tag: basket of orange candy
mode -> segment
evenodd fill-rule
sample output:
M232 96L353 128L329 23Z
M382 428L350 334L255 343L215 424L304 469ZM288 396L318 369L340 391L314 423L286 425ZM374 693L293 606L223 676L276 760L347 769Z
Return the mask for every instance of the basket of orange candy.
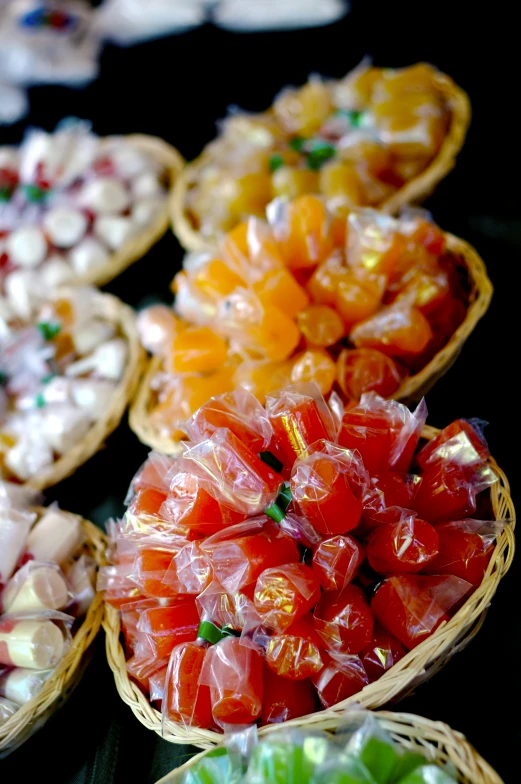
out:
M231 229L247 215L261 217L267 204L276 197L293 198L306 193L321 194L331 209L343 212L356 206L372 206L394 213L403 205L424 199L452 167L464 140L470 117L470 106L467 96L449 77L424 63L401 69L375 68L363 63L344 78L336 81L313 76L302 88L286 88L278 95L270 109L257 115L234 111L222 124L219 136L205 148L200 157L186 168L176 183L172 201L172 218L174 230L183 246L190 250L200 249Z
M130 424L143 442L166 453L175 453L182 433L177 426L209 398L243 385L262 402L268 392L291 383L315 381L326 397L334 390L346 401L359 399L362 393L373 391L386 398L417 400L451 364L491 300L492 289L484 264L474 249L464 241L440 230L423 211L410 209L397 219L364 207L345 218L332 215L319 197L307 195L290 202L275 200L268 208L268 221L252 218L238 225L210 251L188 254L173 281L175 307L154 306L141 312L137 322L145 347L154 354L131 409Z
M127 514L112 530L112 565L102 570L108 659L120 695L143 724L172 742L210 747L231 727L296 720L324 711L323 718L337 718L353 700L372 709L399 699L432 675L476 634L501 578L512 564L514 511L506 478L490 456L480 420L457 420L440 431L426 426L427 408L422 400L413 413L404 405L371 392L344 408L337 394L327 404L315 383L286 387L267 396L265 406L243 387L207 401L183 426L190 439L177 458L153 452L132 481Z

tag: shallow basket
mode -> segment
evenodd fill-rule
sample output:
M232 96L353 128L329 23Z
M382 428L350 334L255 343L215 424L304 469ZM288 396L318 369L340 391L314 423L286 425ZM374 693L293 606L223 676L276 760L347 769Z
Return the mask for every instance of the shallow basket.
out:
M140 343L135 323L135 315L131 308L112 295L94 291L96 314L116 325L118 331L126 340L128 347L127 363L123 376L115 387L110 406L102 417L94 422L84 437L77 442L74 447L54 462L52 466L36 475L26 482L27 486L41 490L56 484L71 474L98 451L103 445L105 440L119 424L127 406L134 394L145 365L145 355Z
M493 288L483 261L474 248L463 240L449 233L445 233L446 246L448 250L467 270L470 287L468 308L466 316L444 347L440 349L425 367L417 373L406 378L392 397L406 403L412 403L419 400L451 366L457 358L466 340L489 307L493 292ZM167 454L175 455L179 451L180 445L178 441L160 435L150 421L149 413L153 400L152 380L161 367L160 361L156 356L148 361L147 368L131 406L129 418L130 425L141 441L152 448Z
M440 72L433 71L433 86L443 97L451 112L450 124L441 147L436 156L422 173L411 180L385 201L378 205L379 209L391 214L396 214L406 204L419 203L432 193L436 186L453 168L458 154L463 145L471 116L471 110L468 96L450 77ZM177 180L170 199L170 217L174 233L186 250L203 250L208 246L209 240L204 238L193 226L186 208L188 189L197 181L199 171L212 161L211 154L206 147L202 154L185 168Z
M84 619L73 638L69 649L50 677L45 682L36 696L22 707L0 727L0 758L8 755L23 743L46 722L49 717L64 703L78 682L88 661L88 649L99 631L103 614L103 595L97 592ZM98 567L104 565L107 542L104 533L93 524L77 516L67 512L69 516L80 520L87 538L82 551L94 558ZM39 507L34 510L41 516L47 509Z
M495 549L482 582L453 617L448 622L441 624L435 632L405 656L376 681L364 687L360 692L330 708L287 723L289 725L313 725L326 718L337 721L347 706L356 702L369 709L379 708L404 697L435 674L449 659L452 655L465 647L479 630L501 579L509 569L513 559L515 544L514 535L515 511L507 478L493 459L489 458L489 464L499 479L491 488L490 493L494 518L511 520L498 537ZM152 707L137 685L129 679L125 664L125 653L120 640L120 613L106 602L103 624L106 634L106 648L108 663L114 674L117 689L123 701L128 704L140 722L169 742L194 745L203 748L209 748L222 741L222 735L210 730L188 727L166 720L163 727L160 712ZM425 427L421 436L430 440L441 431L432 427ZM262 728L260 733L268 732L269 728Z
M372 714L382 729L388 733L401 746L413 751L417 750L425 754L428 760L437 763L452 762L457 773L457 781L461 784L504 784L499 776L476 751L467 740L463 734L452 729L447 725L439 721L433 721L416 715L381 711ZM317 715L317 719L295 720L286 724L304 729L334 731L341 722L336 714L331 717L325 711ZM180 784L184 774L194 767L207 752L203 752L159 780L156 784ZM261 735L276 733L281 725L272 725L260 731Z
M165 199L165 204L162 210L151 223L146 226L137 234L129 239L115 252L111 254L109 260L104 264L94 268L89 272L74 281L74 285L85 285L89 284L99 286L104 285L123 272L126 268L146 254L149 249L156 243L167 230L169 222L169 195L178 177L184 166L184 160L176 149L160 138L141 134L134 134L123 137L130 144L156 161L163 166L166 174L168 194Z

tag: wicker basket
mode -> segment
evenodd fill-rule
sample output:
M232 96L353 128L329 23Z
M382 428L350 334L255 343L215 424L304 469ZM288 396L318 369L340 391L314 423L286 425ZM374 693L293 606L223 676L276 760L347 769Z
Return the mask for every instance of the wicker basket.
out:
M44 724L51 714L55 712L71 693L80 678L87 659L87 650L99 631L103 614L103 596L97 592L82 624L75 634L70 647L62 660L34 698L23 706L4 724L0 728L0 757L6 756L16 749ZM107 544L105 536L101 530L91 523L70 513L66 513L80 520L87 537L83 551L93 557L99 567L104 564ZM35 511L41 514L47 510L38 507Z
M500 581L509 569L513 559L515 543L514 536L515 511L507 478L491 457L489 463L499 479L491 488L491 501L495 519L512 519L512 524L505 527L499 537L483 581L449 622L443 624L428 638L411 651L375 682L368 685L352 697L325 711L320 711L296 722L313 725L325 718L338 720L347 705L356 702L367 708L375 709L396 701L411 693L419 685L431 677L447 662L451 655L465 647L478 631L484 619L485 614ZM117 689L124 702L129 705L140 722L170 742L208 748L220 742L222 735L213 731L190 727L185 727L168 720L162 725L161 714L152 706L136 684L129 679L125 664L125 653L120 641L120 613L106 603L103 624L106 634L106 647L108 663L114 674ZM430 440L440 431L435 428L426 427L421 435Z
M74 281L76 285L83 285L90 284L100 286L104 285L120 274L131 264L145 255L150 248L158 241L168 228L169 220L169 213L168 198L166 198L164 208L152 223L144 227L140 233L126 241L121 248L111 255L106 264L95 268L80 278ZM161 164L166 171L168 190L170 191L184 166L184 160L177 150L161 139L151 136L135 134L125 137L126 141Z
M469 99L466 93L454 83L452 79L443 73L433 71L433 88L443 96L451 112L451 121L444 141L437 155L423 172L411 180L386 200L379 205L379 209L391 214L397 214L403 205L422 202L455 165L456 157L463 145L470 121L471 111ZM170 206L170 214L173 230L183 247L188 250L203 250L210 244L194 227L187 211L187 196L189 188L197 182L199 171L212 161L211 153L207 149L194 161L187 165L177 180L171 195Z
M476 751L461 733L451 729L448 725L411 714L387 712L382 711L372 713L382 729L389 733L398 744L410 750L418 750L424 753L429 761L441 763L448 762L453 764L457 772L459 784L504 784L499 776ZM317 719L296 720L287 724L314 730L332 731L342 722L336 714L330 717L325 712L317 715ZM208 752L203 752L189 760L183 765L159 780L156 784L180 784L185 773L193 767ZM277 731L281 725L272 725L261 730L259 734L264 735Z
M484 262L472 246L451 234L445 233L447 248L467 269L470 286L468 310L465 319L455 331L445 346L437 352L427 365L419 372L406 378L392 397L408 404L419 400L453 364L467 339L488 308L492 297L493 288L488 276ZM179 450L179 442L160 435L150 422L149 412L153 403L152 380L161 367L158 357L153 357L148 363L147 369L131 406L129 419L131 428L138 436L141 441L152 448L174 456Z
M133 311L116 297L105 293L93 292L92 296L96 297L96 310L99 315L115 325L128 344L128 353L127 366L121 379L116 386L110 407L102 417L94 422L84 437L48 469L32 477L26 484L36 489L41 490L56 484L71 474L99 450L108 436L118 425L130 400L134 394L145 364L145 355L139 340L135 324L135 317Z

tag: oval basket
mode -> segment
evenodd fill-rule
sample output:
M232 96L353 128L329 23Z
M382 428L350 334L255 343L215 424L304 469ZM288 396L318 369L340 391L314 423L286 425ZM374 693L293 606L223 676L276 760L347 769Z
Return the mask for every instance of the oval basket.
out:
M504 784L499 776L477 752L462 734L443 723L412 714L381 711L372 714L382 729L388 733L400 745L410 750L423 752L429 761L440 763L450 762L454 765L460 784ZM311 718L304 721L294 720L286 725L312 730L334 731L341 721L337 715L330 717L323 711L314 722ZM155 783L158 784L180 784L185 773L194 767L197 762L208 752L202 752ZM261 730L260 735L275 734L281 725L272 725Z
M458 154L463 145L470 121L471 113L470 101L466 93L448 76L440 72L433 71L432 78L433 88L442 95L451 113L450 125L441 147L436 156L425 170L407 183L390 197L378 205L379 209L394 215L406 204L419 203L432 193L436 186L453 168ZM170 204L170 217L174 233L185 249L197 251L207 248L209 243L194 227L187 210L187 195L190 188L198 179L199 171L212 161L212 154L205 148L200 156L187 166L178 178L171 195Z
M515 546L514 532L515 512L507 479L492 457L489 464L499 479L490 489L494 518L511 520L498 537L495 549L482 582L453 617L392 667L378 680L364 687L361 691L331 708L288 723L313 725L325 718L338 720L347 706L355 702L369 709L375 709L397 701L413 691L443 667L452 655L465 647L476 634L484 621L484 617L501 579L509 569L513 559ZM168 720L162 725L161 713L152 707L137 685L129 679L125 664L125 653L120 640L120 613L106 603L103 624L106 634L106 648L108 663L114 674L117 689L123 701L128 704L140 722L169 742L194 745L203 748L208 748L222 741L222 735L213 731L192 727L185 727ZM437 428L425 427L421 436L429 440L440 432ZM261 733L269 730L261 729Z
M467 271L469 283L469 302L466 316L444 347L440 349L423 369L415 374L406 378L392 397L406 403L418 401L451 366L457 358L466 340L489 307L493 292L493 288L483 261L475 249L463 240L449 233L445 233L446 244L449 251ZM129 418L130 426L142 442L154 449L174 456L179 450L179 442L171 438L160 435L150 421L149 412L153 403L152 380L161 367L160 361L156 356L148 361L147 368L131 406Z
M156 243L167 230L169 223L169 196L166 197L164 207L154 220L135 236L128 239L116 252L112 254L107 262L74 281L74 285L90 285L103 286L120 274L129 266L146 254L149 249ZM178 177L184 166L185 161L176 149L160 138L141 134L135 134L124 137L126 141L142 152L148 155L164 167L166 175L168 192L170 193Z
M71 474L98 451L103 445L105 440L119 424L126 408L134 394L145 364L145 355L140 343L135 323L135 315L131 308L112 295L99 292L93 292L98 315L116 326L119 333L126 339L128 347L127 363L123 376L115 387L110 407L100 419L96 420L82 439L76 443L72 449L55 461L51 467L28 480L25 484L36 489L41 490L56 484Z
M77 684L88 661L88 649L99 631L103 614L103 595L97 592L83 621L74 636L70 647L52 675L45 682L36 696L22 707L0 727L0 758L8 755L23 743L44 724L47 720L66 700ZM86 541L81 551L94 558L98 567L104 565L107 545L106 537L101 530L91 523L72 513L65 513L80 520L86 535ZM40 515L47 510L39 507L34 510Z

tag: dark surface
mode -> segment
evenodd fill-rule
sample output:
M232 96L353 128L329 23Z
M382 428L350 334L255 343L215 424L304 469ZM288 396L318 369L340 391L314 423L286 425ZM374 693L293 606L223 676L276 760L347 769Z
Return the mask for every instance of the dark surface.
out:
M521 239L518 124L513 119L518 98L513 79L516 50L507 40L511 20L505 5L495 3L485 16L472 5L472 13L464 14L463 4L380 4L354 1L352 14L335 25L317 30L269 34L234 35L210 27L125 50L106 48L102 59L101 78L81 92L59 87L32 89L30 122L51 129L62 116L73 115L91 119L97 134L141 132L163 136L191 160L215 133L215 122L231 103L252 110L264 109L282 85L302 83L312 71L339 78L368 53L377 65L403 66L425 59L451 75L470 94L474 117L467 141L456 168L426 204L441 226L473 243L484 259L496 291L490 310L469 339L459 360L428 395L429 423L441 426L460 416L486 418L490 423L487 433L492 451L517 491L518 398L516 382L519 353L519 270ZM168 744L141 726L117 695L99 637L95 658L77 690L59 714L21 749L0 763L0 782L32 781L43 777L59 784L152 783L188 757L192 749ZM414 696L402 701L400 709L444 721L463 732L508 784L519 781L518 757L521 734L517 713L520 688L519 558L500 586L482 630L472 644ZM48 498L101 524L110 516L120 515L128 483L148 452L124 423L109 440L106 448L64 483L48 492ZM150 296L167 298L167 286L182 261L182 251L170 233L148 255L106 288L134 306ZM25 126L21 124L0 132L0 143L19 141Z

